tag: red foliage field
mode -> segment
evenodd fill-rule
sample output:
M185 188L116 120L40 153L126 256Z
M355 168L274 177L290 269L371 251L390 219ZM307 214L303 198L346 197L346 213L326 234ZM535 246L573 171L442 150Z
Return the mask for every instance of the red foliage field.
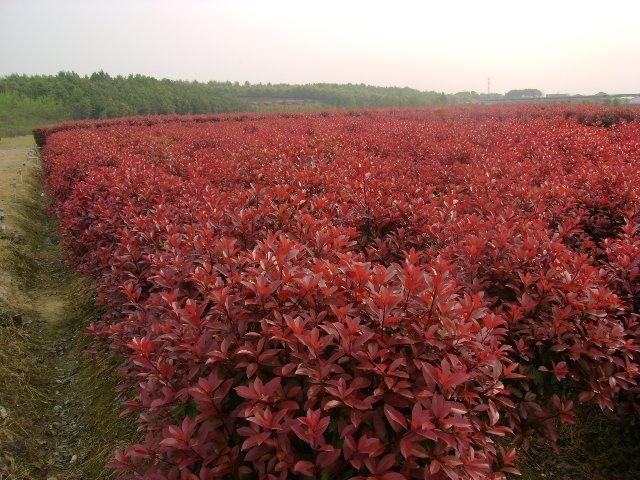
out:
M123 402L144 435L144 441L118 452L112 464L122 479L300 478L381 480L422 479L501 479L515 472L516 449L540 438L555 441L558 422L573 423L575 403L591 402L622 415L638 413L640 370L640 121L633 110L528 105L515 106L182 118L158 117L72 124L37 131L54 212L72 263L93 279L106 314L88 329L126 359L120 373Z

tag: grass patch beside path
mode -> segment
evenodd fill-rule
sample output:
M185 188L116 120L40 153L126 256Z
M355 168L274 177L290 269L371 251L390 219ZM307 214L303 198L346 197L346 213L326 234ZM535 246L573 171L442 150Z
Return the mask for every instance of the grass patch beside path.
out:
M100 315L94 304L91 285L65 265L64 254L58 241L55 224L46 213L46 197L39 182L40 169L38 159L29 151L34 147L31 137L16 137L0 141L0 207L5 212L4 230L0 230L0 479L90 480L111 478L113 473L103 468L116 447L130 443L134 437L132 423L118 417L119 407L115 392L117 361L105 350L88 356L83 353L91 341L83 333L85 325Z

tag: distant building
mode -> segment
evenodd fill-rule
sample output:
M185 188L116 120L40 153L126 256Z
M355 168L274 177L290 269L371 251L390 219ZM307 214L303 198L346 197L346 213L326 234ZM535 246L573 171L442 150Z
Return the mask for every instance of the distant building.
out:
M548 94L550 93L546 94L546 98L555 98L564 97L568 97L571 95L567 93L562 93Z
M629 101L629 104L632 105L640 105L640 96L636 97L632 97Z

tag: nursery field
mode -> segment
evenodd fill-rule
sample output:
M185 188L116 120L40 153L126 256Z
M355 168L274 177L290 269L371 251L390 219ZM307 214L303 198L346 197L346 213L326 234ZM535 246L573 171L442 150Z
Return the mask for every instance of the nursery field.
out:
M503 479L518 474L518 458L531 445L556 441L562 424L574 424L579 403L637 422L640 402L640 110L577 106L518 105L289 114L145 117L71 123L36 130L53 215L57 218L63 244L75 269L93 279L104 314L86 330L124 360L119 372L122 408L141 433L141 442L118 450L109 466L122 479L160 479L293 478L375 480Z

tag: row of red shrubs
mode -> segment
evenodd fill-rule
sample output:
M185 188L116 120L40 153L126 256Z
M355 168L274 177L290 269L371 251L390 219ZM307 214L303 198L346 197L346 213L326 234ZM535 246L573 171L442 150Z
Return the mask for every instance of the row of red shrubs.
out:
M623 415L638 413L640 344L640 122L627 118L606 126L582 121L563 107L525 106L256 116L201 119L143 118L70 125L39 130L49 189L66 247L77 268L93 277L106 314L88 329L123 355L121 393L128 413L134 415L145 441L119 451L111 465L123 479L296 478L386 480L417 479L500 479L516 472L514 446L541 438L555 440L558 422L573 423L575 402L592 402ZM608 112L585 106L577 111L584 116Z

